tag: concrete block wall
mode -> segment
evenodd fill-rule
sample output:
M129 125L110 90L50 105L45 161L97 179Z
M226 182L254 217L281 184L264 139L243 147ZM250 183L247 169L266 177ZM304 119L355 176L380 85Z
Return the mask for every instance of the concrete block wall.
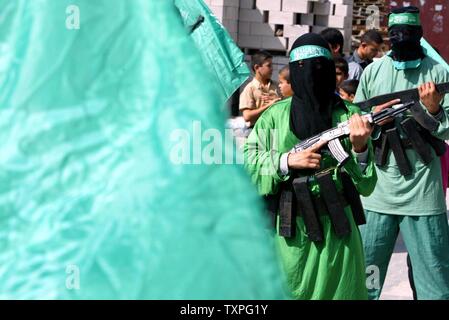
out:
M345 37L345 51L349 53L351 46L353 0L225 0L205 0L214 13L242 49L262 49L288 53L293 43L300 35L310 32L319 32L328 27L333 27L339 29Z
M204 0L214 14L227 30L236 43L238 41L238 33L240 0Z

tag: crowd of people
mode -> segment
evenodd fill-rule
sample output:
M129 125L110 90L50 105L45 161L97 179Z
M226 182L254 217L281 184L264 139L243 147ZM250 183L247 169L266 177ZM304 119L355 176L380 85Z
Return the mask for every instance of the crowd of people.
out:
M273 80L273 58L266 50L253 54L251 66L255 78L241 91L240 109L244 118L253 129L244 146L245 166L258 190L274 215L277 249L292 296L297 299L379 299L389 262L400 230L409 254L409 279L416 299L449 299L449 228L446 214L445 189L447 177L442 174L448 165L442 160L446 150L445 140L449 139L449 98L438 92L435 84L449 82L449 72L423 51L420 42L423 32L419 17L419 10L415 7L401 7L389 13L388 26L391 50L381 57L382 35L374 30L369 30L362 36L359 47L348 57L343 56L344 38L338 30L329 28L318 34L305 34L296 40L290 53L290 63L280 71L278 86ZM374 126L363 114L357 103L380 95L392 93L407 89L418 89L420 101L415 101L432 127L425 126L422 120L409 113L388 120ZM349 157L341 164L328 152L325 142L304 150L297 150L298 143L349 120L350 135L341 141ZM392 97L391 101L380 105L371 105L371 111L377 112L404 102ZM372 286L367 285L367 269L370 265L378 269L378 277ZM276 139L262 133L268 130L274 130Z

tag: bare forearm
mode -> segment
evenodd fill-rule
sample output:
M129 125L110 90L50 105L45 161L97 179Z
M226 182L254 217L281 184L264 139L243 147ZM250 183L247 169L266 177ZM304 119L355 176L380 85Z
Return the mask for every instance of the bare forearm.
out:
M256 122L260 116L265 110L269 108L269 105L265 105L267 106L263 106L257 109L247 109L243 111L243 117L245 121L250 122L251 126L253 126Z

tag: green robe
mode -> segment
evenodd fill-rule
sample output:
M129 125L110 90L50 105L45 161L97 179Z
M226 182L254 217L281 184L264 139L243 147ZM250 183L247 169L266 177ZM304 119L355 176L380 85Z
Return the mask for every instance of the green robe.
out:
M275 234L278 251L292 296L296 299L367 299L367 290L365 284L365 268L362 244L359 231L353 220L350 207L346 207L345 210L350 221L352 230L351 235L339 239L331 229L329 216L320 216L325 240L321 243L314 243L307 238L303 221L301 217L297 217L297 225L296 236L290 240ZM249 137L244 149L245 155L245 165L261 195L273 194L278 191L280 183L288 180L289 176L282 176L279 172L279 163L282 154L292 149L299 141L289 127L291 99L286 99L274 105L262 114ZM367 196L373 191L376 181L376 176L374 167L372 147L369 143L369 153L367 166L362 172L354 154L344 167L351 177L358 191L363 195ZM361 112L356 106L347 104L348 110L336 109L333 114L333 125L346 120L353 114ZM321 165L322 169L335 167L337 163L332 157L324 155ZM350 139L346 138L342 141L346 150L351 150ZM311 188L313 194L319 194L319 187L314 184ZM334 174L338 188L340 184L338 176ZM270 139L269 131L274 139Z
M436 156L430 164L425 165L420 161L416 152L409 147L406 152L413 171L412 175L405 177L400 174L394 155L390 151L385 166L375 168L379 178L374 192L367 198L361 198L365 209L386 214L407 215L434 215L446 212L446 204L442 184L440 159ZM425 82L432 81L440 83L449 81L449 74L442 65L428 57L424 57L419 68L404 70L396 70L393 65L393 61L389 56L385 57L369 65L363 73L356 96L354 101L362 101L383 94L414 88ZM436 131L431 134L443 140L449 140L449 95L446 95L441 104L445 115Z
M193 158L196 147L200 154L210 143L206 138L201 142L201 132L224 136L227 113L216 109L222 102L217 79L210 74L182 21L173 1L157 0L39 0L0 0L2 11L0 25L0 299L282 299L286 297L272 239L261 226L266 222L262 204L241 165L177 164L177 146L182 145ZM68 29L76 15L72 4L80 9L80 29ZM222 150L232 150L232 145L225 141ZM201 126L200 135L194 130L198 122Z

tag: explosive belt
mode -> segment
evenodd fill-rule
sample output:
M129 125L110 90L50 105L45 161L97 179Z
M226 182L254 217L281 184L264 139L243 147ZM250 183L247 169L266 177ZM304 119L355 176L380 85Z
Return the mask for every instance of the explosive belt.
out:
M343 188L342 191L338 191L332 176L332 171L328 170L311 176L293 178L282 184L280 190L277 194L265 196L267 207L272 219L274 227L276 227L277 214L279 217L279 235L288 238L293 238L296 234L296 217L300 215L303 219L307 235L310 240L316 242L320 242L324 240L323 229L319 217L323 215L329 215L333 230L337 236L342 237L350 233L351 229L350 222L345 213L344 208L351 205L353 217L357 225L361 225L366 223L360 196L348 174L340 170L339 172ZM310 190L310 183L311 179L315 179L320 188L320 195L314 195Z
M381 127L381 133L380 138L372 141L375 148L375 163L379 166L385 166L389 150L391 150L394 156L400 171L401 175L406 176L410 175L413 171L409 160L404 149L411 148L415 150L423 164L427 165L435 158L431 150L434 149L435 153L438 157L442 156L446 150L446 145L444 141L435 137L426 129L420 125L412 118L407 118L398 123L391 123ZM400 138L399 126L407 136L407 138Z

